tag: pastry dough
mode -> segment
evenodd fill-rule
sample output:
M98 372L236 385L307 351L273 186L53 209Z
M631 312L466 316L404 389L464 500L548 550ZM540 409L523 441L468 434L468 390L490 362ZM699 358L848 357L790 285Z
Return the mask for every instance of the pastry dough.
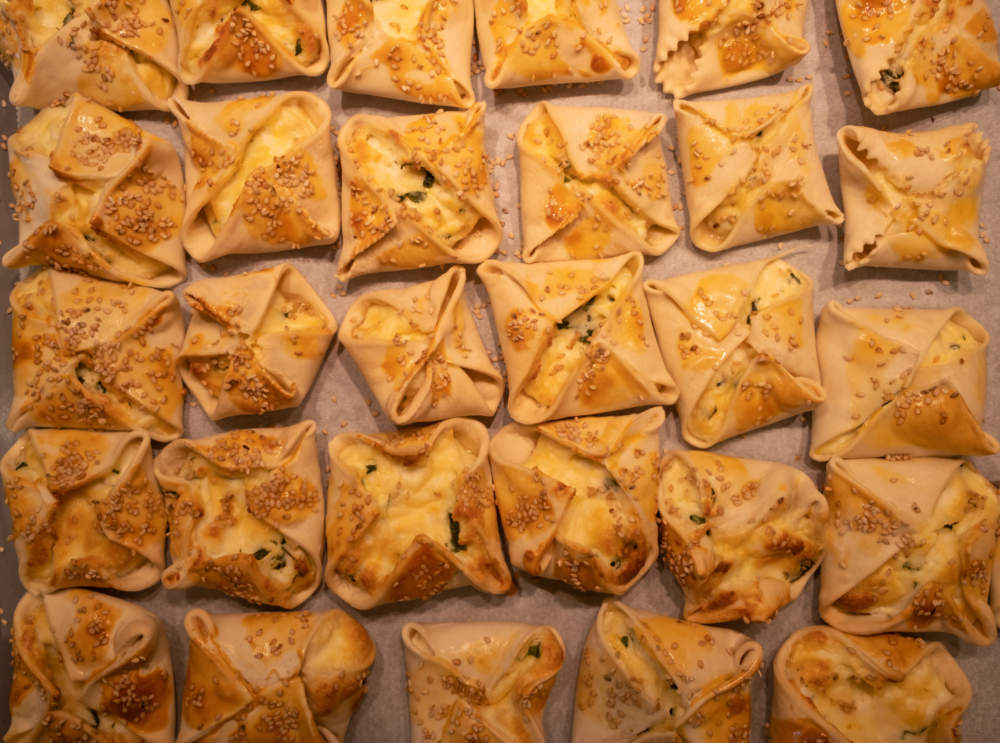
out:
M680 383L679 413L683 438L694 447L707 448L729 438L811 410L826 398L820 380L814 331L811 278L778 256L645 283L656 334L668 369Z
M634 415L569 419L532 427L513 424L500 430L489 445L498 506L512 564L533 575L560 580L581 591L598 591L621 595L642 578L657 558L656 489L660 431L664 421L664 410L658 406Z
M747 636L731 630L700 625L632 608L609 598L602 605L585 641L577 682L572 743L629 743L642 740L685 741L748 741L751 720L750 685L762 662L763 648Z
M402 631L410 705L411 741L501 741L505 743L546 743L542 720L545 704L565 657L565 646L555 628L508 622L468 622L437 624L406 624Z
M660 358L641 285L643 258L638 252L607 259L552 262L539 265L492 261L482 264L477 271L488 292L510 383L508 409L514 420L527 425L558 418L607 412L643 405L671 404L677 400L676 386Z
M829 516L827 502L808 477L797 469L773 462L739 458L698 451L677 451L664 454L658 504L661 523L661 548L664 558L685 593L684 618L705 624L732 621L770 621L780 609L798 597L822 560L824 532Z
M154 441L168 441L182 434L183 386L174 366L183 336L183 320L178 302L171 292L119 284L45 269L16 284L10 294L13 323L13 395L7 427L14 432L33 427L82 428L96 430L147 430Z
M337 275L342 282L358 275L453 263L479 263L493 254L503 237L486 168L484 113L486 104L478 103L466 112L442 112L415 116L387 117L362 114L351 117L338 133L343 175L342 197L345 225Z
M230 277L203 279L187 286L183 295L194 311L178 361L181 377L212 420L245 414L259 414L298 406L309 391L336 331L336 321L322 300L298 270L286 263L274 267Z
M368 609L383 603L427 598L442 591L470 584L480 591L499 595L511 590L511 578L502 549L494 505L493 486L487 461L488 432L482 424L468 419L455 418L434 425L378 434L345 433L330 441L330 483L327 522L326 584L342 599L357 609Z
M19 244L3 255L3 265L12 268L45 265L117 281L163 288L178 284L186 277L185 256L179 235L184 209L184 194L180 161L171 145L104 107L74 94L65 104L44 109L9 139L11 185L16 201L14 213L19 225Z
M504 380L490 360L463 294L466 281L464 268L455 266L433 281L403 287L378 290L363 295L351 305L345 317L341 341L359 367L383 410L395 424L402 425L468 415L493 416L503 396Z
M375 645L362 625L341 610L236 614L210 614L198 608L188 612L183 623L190 639L188 662L177 743L222 743L226 741L298 741L302 743L342 743L352 714L366 691L366 678L375 658Z
M974 123L925 132L898 134L857 126L844 127L838 131L841 187L846 215L843 262L849 271L864 265L935 270L966 270L978 274L986 273L990 262L977 236L982 182L991 146Z
M632 251L659 256L674 244L680 231L674 217L660 135L666 123L665 115L619 109L564 106L541 102L529 114L518 130L517 141L520 165L520 194L523 238L522 257L525 262L608 257Z
M800 628L783 644L774 661L774 689L769 730L772 743L797 743L804 741L839 743L866 743L870 741L906 741L916 743L959 743L961 716L971 699L972 687L959 665L940 643L894 634L861 637L851 636L825 626Z
M829 554L821 575L820 612L826 622L843 631L865 635L888 631L923 632L949 632L977 645L991 645L997 637L996 620L988 602L1000 516L997 489L969 463L954 459L921 458L901 460L865 459L843 460L835 457L828 463L826 493L833 515L827 529L826 543Z
M984 455L1000 451L998 441L982 429L987 380L986 351L990 337L983 327L961 309L872 308L846 307L832 301L822 310L816 337L820 363L828 398L812 415L810 457L823 462L833 457L858 458L897 455L927 456Z
M692 243L704 251L715 252L824 224L840 224L844 217L832 199L815 146L811 112L812 85L807 85L787 93L750 98L691 102L682 100L673 102L677 121L679 158L683 169Z
M4 738L7 743L27 743L55 741L143 741L149 743L174 743L174 686L168 639L158 617L135 604L96 592L70 589L41 597L24 595L15 608L12 633L13 677L10 689L10 726Z
M209 587L252 603L294 608L307 599L319 584L321 572L323 499L313 421L306 421L288 427L237 430L197 440L182 439L165 447L155 460L155 472L166 498L171 536L170 549L172 563L163 573L162 581L167 588Z
M339 234L340 221L335 164L330 135L330 108L314 94L298 91L218 102L186 102L174 104L173 111L180 124L185 146L186 206L181 235L185 249L200 263L226 255L266 253L333 243Z

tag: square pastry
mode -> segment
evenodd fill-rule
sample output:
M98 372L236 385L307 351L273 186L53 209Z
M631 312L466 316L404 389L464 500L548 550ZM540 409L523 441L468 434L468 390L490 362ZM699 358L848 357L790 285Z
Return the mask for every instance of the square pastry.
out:
M8 139L11 187L15 198L14 214L19 226L19 243L3 256L3 265L10 268L44 265L111 280L161 288L174 286L186 278L185 256L179 233L184 211L183 178L179 159L172 145L104 107L75 94L65 104L44 109Z
M496 491L496 500L512 564L531 574L562 581L579 591L597 591L621 595L640 580L657 558L656 483L659 454L659 435L665 416L660 406L635 415L576 418L530 427L512 423L499 431L490 443L490 457Z
M308 420L288 427L236 430L197 440L181 439L164 448L154 461L155 473L166 498L169 523L171 565L163 572L162 583L169 588L203 587L215 589L252 603L294 608L307 599L320 583L321 571L323 500L314 422Z
M656 334L669 372L679 381L680 397L678 405L682 436L690 445L706 449L722 441L813 409L826 398L820 379L813 323L812 278L777 257L648 282L645 286Z
M508 406L511 416L519 423L530 425L553 419L621 410L639 406L671 404L677 400L676 386L659 355L642 285L643 256L635 252L608 259L559 261L536 265L488 260L476 270L488 292L510 383Z
M196 261L205 262L229 254L258 254L334 243L340 232L340 220L335 163L330 134L331 116L328 104L314 94L299 91L226 101L174 103L173 111L181 127L185 148L186 206L181 235L185 249Z
M661 256L676 240L680 231L674 216L660 136L666 122L665 115L631 110L562 106L542 101L529 114L518 129L517 140L520 169L520 199L523 242L522 259L527 262L610 257L632 251Z
M962 309L882 308L846 307L835 301L823 307L817 331L817 347L827 398L812 415L810 457L823 462L833 457L862 458L896 455L925 456L989 455L1000 451L1000 443L982 429L986 393L988 332Z
M336 321L324 302L298 270L286 263L277 266L235 276L204 279L185 286L184 297L194 311L178 360L180 375L212 421L243 414L259 414L298 406L309 392L337 329Z
M926 132L891 133L860 126L842 127L838 132L841 189L846 217L843 261L848 271L865 265L934 270L965 270L978 274L986 273L990 262L978 236L981 187L991 147L974 122Z
M683 170L691 240L701 250L716 252L824 224L840 224L844 217L832 199L815 145L811 113L812 85L807 85L787 93L751 98L673 102L677 122L679 159Z
M478 264L494 253L503 237L486 168L484 114L486 105L478 102L468 111L392 117L361 114L351 117L337 135L343 174L342 197L345 222L337 275L341 282L363 274L412 269L451 263Z
M493 416L503 396L504 379L490 360L464 295L466 280L464 268L455 266L433 281L403 287L378 290L364 294L353 303L345 315L340 340L360 369L382 409L397 426L464 416Z
M357 609L369 609L383 603L428 598L442 591L468 585L487 593L502 594L510 590L512 584L497 525L492 480L487 460L488 432L482 424L469 419L455 418L429 426L378 434L344 433L329 442L330 477L326 529L327 548L326 583L339 597Z

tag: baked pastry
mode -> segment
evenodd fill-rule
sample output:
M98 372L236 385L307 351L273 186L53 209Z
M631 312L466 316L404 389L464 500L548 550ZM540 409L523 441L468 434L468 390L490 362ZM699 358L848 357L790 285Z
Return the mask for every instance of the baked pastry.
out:
M701 272L646 282L645 288L659 345L670 374L680 381L680 397L678 407L683 438L694 447L707 448L725 440L812 409L825 399L819 371L813 321L813 283L810 277L778 257L730 265Z
M301 741L305 743L339 743L343 741L352 713L367 690L365 682L375 657L375 645L362 625L341 610L236 614L210 614L198 608L188 612L183 623L190 640L188 662L177 743L219 743L236 740L277 741Z
M578 590L623 594L647 572L657 558L656 489L660 431L664 421L663 408L655 407L634 415L576 418L530 427L512 423L499 431L490 443L490 456L496 490L496 501L513 565L531 574L560 580Z
M479 263L493 254L503 237L487 175L483 119L486 105L479 102L466 111L395 117L361 114L351 117L339 132L338 139L343 174L342 195L345 224L337 275L342 282L363 274L410 269L453 263Z
M298 406L309 392L337 328L335 319L323 301L298 270L286 263L235 276L204 279L188 285L184 291L185 299L194 311L178 361L180 375L212 421L243 414L259 414Z
M872 4L859 0L837 0L836 4L846 49L865 105L873 112L880 115L940 104L974 95L1000 83L1000 64L997 51L997 34L986 0L943 0L914 0L906 3Z
M781 608L797 598L819 565L824 555L824 533L829 517L827 502L805 473L775 462L729 457L701 451L675 451L664 454L658 496L662 555L685 594L684 618L705 624L732 621L770 621Z
M692 242L703 251L715 252L824 224L840 224L844 217L832 199L814 143L811 111L812 85L807 85L787 93L750 98L703 101L674 100L674 108L677 122L679 159L683 170Z
M705 626L629 607L611 598L602 604L584 645L577 682L571 743L622 743L645 740L684 741L748 741L751 718L750 682L762 664L763 648L741 632Z
M313 421L305 421L288 427L236 430L197 440L183 439L166 446L154 461L155 472L165 495L169 520L171 565L163 572L162 582L167 588L209 587L252 603L294 608L307 599L319 584L321 572L323 498Z
M490 360L463 294L466 282L464 268L455 266L433 281L396 288L383 289L364 294L352 304L344 318L344 329L339 338L360 369L383 410L396 425L406 425L416 422L440 420L466 415L490 416L495 413L503 395L503 379Z
M448 589L469 585L487 593L502 594L512 589L511 577L503 554L494 505L493 486L487 461L488 432L482 424L469 419L455 418L429 426L378 434L345 433L332 438L329 446L330 476L326 531L327 547L326 583L339 597L357 609L368 609L383 603L427 598Z
M541 102L531 111L518 129L517 142L520 165L520 197L523 241L522 258L526 262L608 257L632 251L658 256L673 245L680 231L674 217L660 135L666 123L665 115L619 109L564 106Z
M185 209L181 164L171 144L102 106L75 94L65 104L44 109L8 139L11 183L16 202L13 212L19 224L19 243L3 256L3 265L10 268L46 265L111 280L162 288L175 286L186 277L185 254L178 234Z
M27 593L20 599L14 612L12 636L13 674L10 693L10 726L4 738L7 743L29 743L35 741L145 741L151 743L172 743L175 722L173 674L168 639L158 617L135 604L96 592L73 589L38 597Z
M339 235L340 221L335 164L330 135L330 110L326 102L311 93L298 91L216 102L182 102L172 108L181 128L185 146L186 206L181 235L185 249L196 261L205 262L225 255L266 253L333 243Z
M406 623L402 631L409 697L412 741L475 740L502 741L506 743L545 743L542 719L545 704L565 657L563 641L555 628L508 622L467 622L436 624Z
M643 257L635 252L608 259L552 262L536 265L488 260L476 270L487 289L510 384L508 409L515 422L530 425L553 419L613 411L647 405L672 404L677 398L676 384L664 366L656 345L645 296L641 287Z
M797 743L801 741L828 741L832 743L864 743L868 741L913 741L917 743L959 743L961 717L971 698L972 688L961 668L941 643L892 634L863 637L851 636L825 626L801 628L787 639L774 660L774 689L769 730L772 743Z
M812 414L810 457L823 462L833 457L858 458L898 455L926 456L985 455L1000 451L998 441L982 429L987 374L986 357L989 336L985 329L962 309L884 308L845 307L833 300L822 309L817 332L817 347L827 398Z
M31 427L80 428L95 430L147 430L154 441L167 441L181 435L184 390L175 366L183 335L183 321L178 302L170 292L103 281L44 268L15 285L9 296L12 313L13 396L7 426L15 432Z
M981 186L990 151L989 144L974 122L926 132L898 134L857 126L842 127L837 133L841 184L845 214L844 264L849 271L864 265L935 270L964 270L983 275L990 263L978 236Z

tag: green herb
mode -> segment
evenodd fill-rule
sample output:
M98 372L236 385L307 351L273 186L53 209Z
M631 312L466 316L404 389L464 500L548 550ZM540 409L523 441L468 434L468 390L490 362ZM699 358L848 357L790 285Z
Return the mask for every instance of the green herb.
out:
M301 41L301 39L296 39L295 50L295 52L294 52L296 56L300 55L303 49Z
M28 463L25 461L21 462L20 462L16 465L15 470L19 470L28 467Z
M882 83L893 92L897 92L900 90L899 79L903 76L903 71L897 72L891 69L887 68L880 70L879 73Z
M95 242L96 240L96 236L90 233L84 233L84 238L89 242Z
M557 323L556 327L561 330L568 329L570 323L569 318L565 318Z
M796 283L801 285L801 281L797 275L793 272L790 272L788 277Z
M273 569L277 570L281 570L285 568L287 563L284 553L279 553L272 558L273 561L272 564Z
M367 464L366 467L366 474L371 474L371 473L376 471L377 469L377 465L375 464Z
M593 296L589 299L582 305L582 309L587 309L594 303L596 299L596 295L594 296Z
M564 175L563 182L564 183L569 183L571 179L570 178L568 175Z
M690 520L696 524L702 524L706 523L706 519L702 516L697 514L691 514L689 517Z
M425 189L429 189L434 185L435 181L435 176L430 172L424 169L424 176L422 185Z
M948 530L952 530L954 526L959 522L955 521L944 525L943 528Z
M113 468L112 471L113 474L120 474L120 469L116 468Z
M579 339L581 343L585 344L589 344L591 340L591 337L595 329L591 328L581 335Z
M260 10L260 6L253 2L253 0L244 0L242 5L249 7L250 11L255 11Z
M269 554L269 550L265 548L260 548L253 553L253 558L259 561L265 557Z
M528 656L532 656L536 658L540 658L541 652L540 643L535 643L528 647L527 654Z
M751 311L754 313L758 312L759 310L757 302L757 299L755 299L751 301Z
M678 689L677 685L675 682L671 681L670 684L671 689L676 690Z
M107 391L105 386L99 379L96 384L97 389L102 393L106 393Z
M401 202L408 199L416 203L422 202L426 197L426 192L422 191L413 191L407 192L397 198Z
M453 517L450 512L448 516L450 532L451 550L454 552L466 551L467 546L459 542L460 532L460 524Z
M622 644L627 648L629 645L629 637L626 635L620 638Z
M902 737L913 736L917 736L923 733L927 730L929 726L926 726L916 731L904 729L902 732Z
M914 566L908 561L907 561L902 564L901 568L910 571L919 571L919 568Z

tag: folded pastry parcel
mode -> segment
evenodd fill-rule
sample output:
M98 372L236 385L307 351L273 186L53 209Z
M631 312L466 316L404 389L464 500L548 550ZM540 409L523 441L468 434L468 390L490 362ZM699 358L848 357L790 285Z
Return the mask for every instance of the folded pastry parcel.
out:
M183 387L175 367L183 336L183 321L178 302L171 292L108 282L44 268L16 284L9 295L12 315L13 396L7 426L12 432L31 427L78 428L97 430L146 430L155 441L171 440L182 433Z
M985 455L1000 451L1000 443L982 429L987 380L986 351L990 338L984 327L961 309L885 308L846 307L833 300L822 309L817 332L817 346L827 399L812 414L810 457L823 462L833 457L858 458L898 455L926 456Z
M844 264L849 271L864 265L935 270L965 270L982 275L990 267L987 255L977 236L982 182L991 147L974 122L926 132L890 133L859 126L842 127L837 133L841 184L845 214Z
M502 741L506 743L546 743L542 720L545 704L565 657L563 641L555 628L508 622L468 622L436 624L406 624L402 631L409 697L412 741Z
M520 192L523 242L522 257L525 262L608 257L632 251L658 256L673 245L680 231L674 217L660 135L666 123L665 115L631 110L566 106L543 102L538 104L521 124L517 134L520 169Z
M410 269L453 263L479 263L493 254L503 237L486 168L484 114L486 104L478 103L467 111L390 117L361 114L351 117L339 132L338 139L343 175L342 196L345 225L337 275L341 281L364 274Z
M623 594L647 572L657 558L656 489L660 430L665 419L662 407L655 407L634 415L576 418L530 427L512 423L499 431L489 446L498 507L512 563L530 574L560 580L579 590Z
M227 741L297 741L301 743L342 743L354 710L367 690L366 679L375 657L375 645L362 625L341 610L230 614L210 614L198 608L188 612L183 623L190 640L177 743L223 743Z
M840 224L844 217L832 199L815 146L811 113L812 85L807 85L787 93L750 98L703 101L675 100L674 107L677 121L679 158L683 171L692 242L703 251L715 252L824 224Z
M633 741L748 741L751 718L750 685L762 662L763 648L747 636L731 630L705 626L633 608L611 599L604 601L584 645L577 681L572 743L629 743Z
M30 743L45 741L146 741L150 743L172 743L175 723L173 673L167 636L157 616L130 602L96 592L72 589L42 596L23 595L14 612L12 636L13 674L10 690L10 726L4 738L7 743Z
M204 279L188 285L184 291L185 299L194 311L178 361L180 375L212 421L243 414L257 414L299 406L309 391L337 329L336 321L323 301L298 270L286 263L273 267L234 276Z
M334 243L340 232L340 219L335 164L330 134L331 115L327 103L313 94L296 91L227 101L174 103L173 111L180 124L185 146L186 206L181 236L185 248L196 261L205 262L229 254L258 254Z
M733 437L812 409L826 398L820 379L813 322L812 279L779 257L725 266L701 272L646 282L645 288L658 341L669 373L680 382L679 409L682 437L692 446L706 448Z
M782 645L773 663L774 685L769 732L772 743L797 743L807 741L838 743L865 743L869 741L904 741L918 743L959 743L961 717L973 694L968 678L942 644L896 634L886 634L869 637L852 636L821 625L798 630Z
M184 194L180 162L171 144L102 106L75 94L65 104L46 108L8 139L11 183L16 202L13 212L19 224L19 243L3 256L3 265L12 268L45 265L117 281L163 288L178 284L186 277L185 256L179 235L184 209Z
M327 548L326 583L340 598L359 610L385 603L426 598L450 588L471 585L481 591L498 595L509 591L512 585L496 520L492 480L487 459L488 433L484 425L470 419L455 418L429 426L375 434L348 433L335 436L330 443L330 477L326 530Z
M288 427L236 430L197 440L182 439L169 445L155 458L155 473L165 496L169 520L171 565L163 572L162 582L167 588L209 587L252 603L294 608L307 599L319 585L321 573L323 501L314 422L305 421Z

